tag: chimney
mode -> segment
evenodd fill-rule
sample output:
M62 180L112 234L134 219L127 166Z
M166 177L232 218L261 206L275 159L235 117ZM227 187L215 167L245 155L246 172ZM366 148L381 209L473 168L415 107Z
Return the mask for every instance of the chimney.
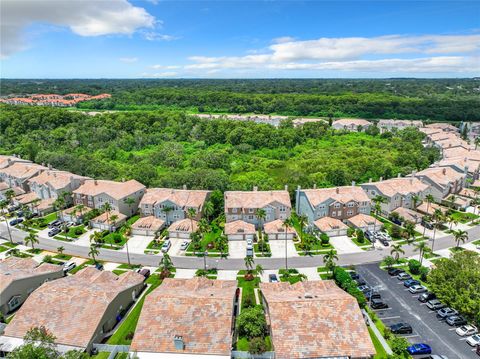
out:
M43 162L42 161L41 166L45 167L45 163Z
M313 185L313 189L316 189L317 188L317 184L315 182Z
M336 192L338 195L340 191L339 187L336 187Z
M285 185L284 189L285 187L285 191L288 191L288 185Z
M50 163L47 165L47 166L49 170L52 170L52 167Z
M401 178L401 173L398 173L397 176L397 178Z
M258 191L258 186L253 186L253 191Z
M186 190L187 189L187 185L185 183L183 186L183 190Z
M94 180L94 184L95 186L98 185L98 182L95 178Z
M10 159L9 157L7 161L8 165L9 167L12 163L11 157Z
M443 168L442 173L444 175L446 175L446 168Z
M383 181L383 177L380 177L379 180L380 182Z
M352 181L351 184L352 187L355 187L356 183L355 181Z
M125 182L126 181L124 177L123 179L122 177L121 182Z
M174 345L176 350L184 350L185 348L185 344L182 336L178 335L175 335L173 341L174 341Z
M415 169L413 172L412 170L412 175L410 176L415 177L417 172Z
M468 174L468 168L470 167L466 166L464 168L464 174Z
M369 183L372 183L372 178L369 178Z

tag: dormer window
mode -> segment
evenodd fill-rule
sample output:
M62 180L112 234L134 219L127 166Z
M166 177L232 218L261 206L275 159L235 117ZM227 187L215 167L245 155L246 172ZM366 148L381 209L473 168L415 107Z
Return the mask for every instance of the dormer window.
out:
M18 294L17 296L13 296L8 302L9 311L11 311L15 309L20 305L20 300L21 298Z

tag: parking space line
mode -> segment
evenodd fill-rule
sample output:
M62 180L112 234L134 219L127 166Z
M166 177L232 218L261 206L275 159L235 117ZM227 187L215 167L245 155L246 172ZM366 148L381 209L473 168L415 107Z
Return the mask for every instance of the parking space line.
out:
M384 308L380 309L371 309L374 311L391 310L393 309L391 308Z
M381 317L380 319L384 320L397 319L402 318L399 316L391 316L389 317Z
M420 335L418 334L413 334L411 335L402 335L403 338L409 338L420 337Z

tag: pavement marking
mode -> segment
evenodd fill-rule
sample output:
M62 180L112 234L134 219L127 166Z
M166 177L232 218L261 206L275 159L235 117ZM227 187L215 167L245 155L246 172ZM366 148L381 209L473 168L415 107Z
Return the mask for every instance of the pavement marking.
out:
M373 308L371 309L375 311L388 310L392 310L392 308L388 307L390 308L385 308L373 309Z
M409 338L420 337L420 335L418 334L413 334L411 335L402 335L403 338Z
M450 328L447 330L452 331L456 330L456 328Z
M383 320L397 319L402 317L399 316L392 316L388 317L385 317L379 318Z

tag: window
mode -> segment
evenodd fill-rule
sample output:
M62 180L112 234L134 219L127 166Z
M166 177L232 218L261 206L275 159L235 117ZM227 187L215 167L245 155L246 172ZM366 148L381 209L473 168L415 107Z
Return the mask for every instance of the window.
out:
M232 208L232 213L237 213L237 208Z
M341 207L340 203L335 203L334 207L336 208L340 208Z
M336 212L334 210L332 213L332 217L335 217L336 216Z
M354 203L353 202L349 202L351 203L348 203L347 207L348 205L348 207L353 208L354 207Z
M8 302L8 306L10 311L14 310L16 308L20 305L20 296L13 296Z
M250 213L254 213L254 209L253 208L249 208L248 211Z
M280 206L279 211L282 212L286 212L286 207L284 206Z
M253 220L253 215L249 215L248 218L249 220Z
M349 216L353 215L353 211L352 210L348 210L347 213L348 217Z

